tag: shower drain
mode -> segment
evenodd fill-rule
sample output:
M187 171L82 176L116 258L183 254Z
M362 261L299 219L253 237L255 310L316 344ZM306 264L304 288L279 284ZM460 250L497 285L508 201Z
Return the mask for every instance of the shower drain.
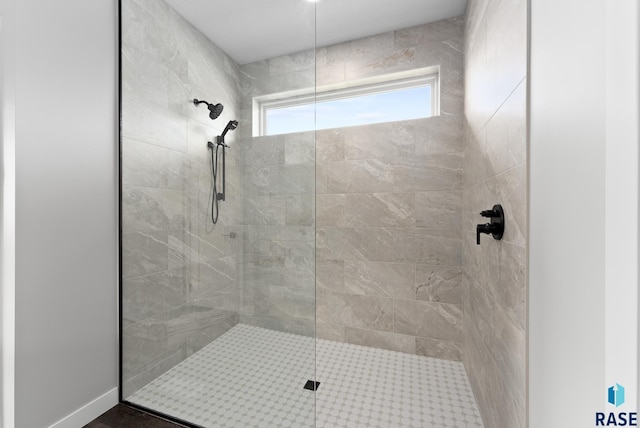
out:
M304 386L304 389L315 391L317 390L320 384L320 382L309 380L308 380Z

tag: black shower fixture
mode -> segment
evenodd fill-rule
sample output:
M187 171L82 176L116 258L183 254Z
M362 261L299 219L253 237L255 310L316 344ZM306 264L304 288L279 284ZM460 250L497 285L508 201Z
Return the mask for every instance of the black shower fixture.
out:
M225 200L226 190L225 192L226 184L226 148L230 147L225 143L224 139L228 131L237 129L238 121L234 120L229 121L222 134L215 139L215 144L212 142L208 142L208 147L211 151L212 185L212 195L211 218L213 224L217 224L219 211L219 202ZM218 152L220 147L222 147L222 192L218 192L219 159Z
M230 120L232 121L229 121L223 132L220 136L217 136L216 141L217 143L226 147L230 147L225 143L224 139L228 131L236 129L238 125L238 121L234 120Z
M504 210L500 204L496 204L489 210L485 210L480 213L481 216L490 219L492 223L478 224L476 228L476 237L477 245L480 245L480 234L491 234L495 240L501 240L504 234L505 222Z
M200 104L207 104L210 113L209 117L213 120L217 119L220 115L222 112L224 108L222 104L218 103L219 104L213 104L206 101L195 99L193 101L194 105L198 106Z

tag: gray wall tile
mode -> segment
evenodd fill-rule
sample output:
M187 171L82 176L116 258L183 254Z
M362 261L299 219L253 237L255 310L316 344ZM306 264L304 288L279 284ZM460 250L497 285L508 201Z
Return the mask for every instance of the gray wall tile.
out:
M468 5L465 27L465 116L463 202L463 239L464 264L463 287L464 331L464 362L486 426L507 427L526 427L526 296L526 285L527 137L527 102L526 85L527 1L497 1L493 3L471 0ZM485 209L499 202L505 209L505 234L502 241L484 239L481 246L475 245L474 226L479 222L478 210Z
M422 338L415 338L416 345L416 354L434 358L458 361L462 361L463 348L461 343L434 339Z
M345 342L365 346L412 354L416 354L416 339L412 336L403 335L394 333L360 329L349 327L345 327Z
M425 265L417 265L416 270L416 296L417 300L421 300L462 305L462 269L459 267L449 267Z
M387 297L403 299L410 299L415 298L415 290L416 268L414 264L385 263L365 261L345 261L344 266L344 289L346 293L360 295Z
M427 302L407 300L394 300L394 331L398 333L457 342L462 339L462 311L461 306L444 303Z
M413 193L365 193L361 194L350 194L346 195L345 208L345 227L413 227L415 224L415 198Z
M167 231L158 231L156 232L146 232L124 233L122 236L122 274L124 278L130 278L168 270L169 264L168 235Z
M208 199L211 190L210 153L206 144L222 131L221 125L210 120L205 110L193 106L193 97L223 103L225 107L220 123L233 118L239 112L238 69L226 55L161 0L129 0L123 2L123 93L122 130L123 226L123 315L126 322L124 328L124 386L128 395L238 323L239 291L236 285L237 255L242 247L225 236L233 226L242 224L239 194L242 186L235 136L231 134L228 141L233 145L227 156L227 199L221 206L220 223L214 228L210 221ZM256 181L255 193L261 191L268 183Z

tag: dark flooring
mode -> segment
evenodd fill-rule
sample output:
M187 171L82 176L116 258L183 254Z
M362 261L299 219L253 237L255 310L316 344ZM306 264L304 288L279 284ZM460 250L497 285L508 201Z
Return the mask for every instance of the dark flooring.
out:
M122 404L119 404L114 407L93 421L82 428L182 428L183 426L147 414Z

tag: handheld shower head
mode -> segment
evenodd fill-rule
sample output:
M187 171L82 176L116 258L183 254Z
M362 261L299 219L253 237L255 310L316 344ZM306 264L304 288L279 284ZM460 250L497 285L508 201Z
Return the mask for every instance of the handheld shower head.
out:
M213 120L217 119L220 115L224 109L223 105L219 103L217 104L208 103L207 101L197 100L199 99L194 99L193 101L196 106L203 103L207 105L210 112L209 117Z
M231 131L236 129L238 125L238 121L234 120L230 120L232 121L229 121L223 132L220 136L217 137L217 143L220 144L224 145L225 147L229 147L225 144L224 139L228 131L232 130Z
M238 121L234 120L230 120L232 121L229 121L225 129L225 133L229 130L234 130L236 129L238 125Z

